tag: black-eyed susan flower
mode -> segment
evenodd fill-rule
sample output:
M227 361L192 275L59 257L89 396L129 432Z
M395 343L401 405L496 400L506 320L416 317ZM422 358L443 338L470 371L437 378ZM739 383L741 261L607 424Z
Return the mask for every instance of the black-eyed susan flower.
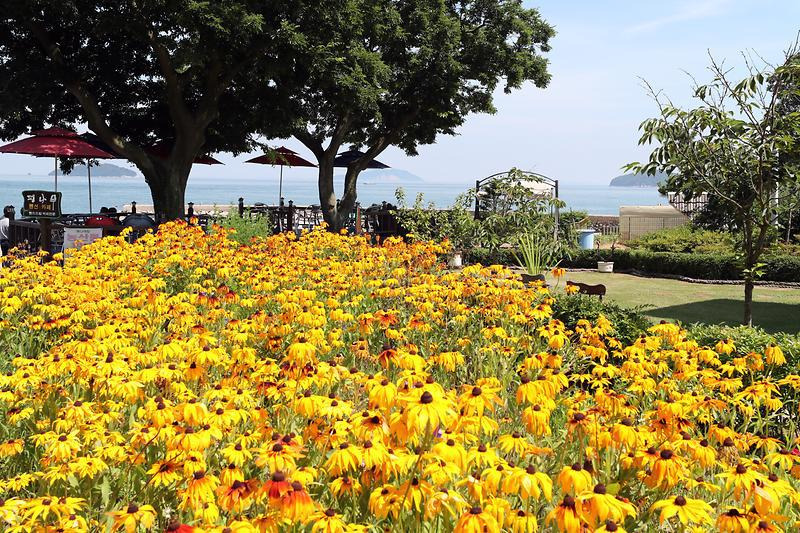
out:
M672 498L660 500L653 504L652 509L660 512L658 521L662 524L673 517L677 517L680 523L686 526L693 524L697 525L710 524L715 523L710 515L713 511L710 505L703 500L687 498L681 495Z
M156 513L153 507L149 505L138 505L134 503L130 503L126 509L112 512L110 514L113 519L112 531L116 531L123 530L127 533L134 533L140 526L146 529L150 529L155 522Z
M501 529L494 517L484 511L479 507L471 507L468 512L461 516L455 525L454 529L454 533L499 533Z

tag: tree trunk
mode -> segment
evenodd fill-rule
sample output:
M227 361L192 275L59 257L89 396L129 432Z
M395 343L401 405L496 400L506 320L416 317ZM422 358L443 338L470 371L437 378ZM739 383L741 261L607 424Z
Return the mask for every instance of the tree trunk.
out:
M751 276L746 276L745 281L744 308L743 324L748 326L752 326L752 304L753 298L754 282Z
M348 167L345 178L343 193L337 209L337 222L340 229L346 226L353 211L357 200L357 178L360 173L360 169L352 167Z
M157 222L182 218L185 213L185 189L191 167L185 168L177 168L165 165L162 169L145 173L145 179L150 189L154 205L154 209Z
M333 181L333 157L336 155L325 154L322 158L318 159L318 184L320 204L324 220L330 231L339 231L337 201Z

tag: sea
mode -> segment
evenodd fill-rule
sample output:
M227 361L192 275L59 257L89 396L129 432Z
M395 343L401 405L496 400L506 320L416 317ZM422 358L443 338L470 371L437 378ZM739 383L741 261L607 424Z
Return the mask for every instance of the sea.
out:
M559 185L559 196L566 204L566 210L584 211L597 215L617 215L621 206L668 205L666 197L659 195L657 189L645 187L613 187L602 185L572 183L561 181ZM241 196L248 205L256 203L276 204L278 200L278 178L201 177L189 177L185 201L197 204L235 205ZM467 191L472 184L455 182L441 183L426 181L413 182L381 181L374 179L359 181L358 198L362 206L387 202L397 205L396 189L403 188L407 204L412 204L418 194L422 192L425 204L432 203L438 208L446 208L452 205L457 196ZM110 177L92 176L92 204L94 213L104 206L120 208L134 200L141 205L152 205L150 190L142 177ZM53 176L19 175L0 175L0 206L15 205L19 214L23 190L53 190ZM89 213L87 177L65 175L58 178L58 189L62 194L62 213ZM288 203L290 199L297 205L319 204L317 185L315 178L284 178L283 195ZM342 190L342 176L334 179L337 192Z

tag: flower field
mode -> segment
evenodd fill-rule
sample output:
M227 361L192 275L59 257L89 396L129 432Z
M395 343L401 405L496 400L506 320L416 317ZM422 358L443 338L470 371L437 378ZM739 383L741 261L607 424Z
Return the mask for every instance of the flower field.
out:
M372 247L365 239L315 232L297 239L280 235L241 246L220 230L207 235L195 227L173 223L131 245L116 237L99 241L58 262L39 265L35 258L21 259L0 271L0 518L3 531L312 531L479 532L590 531L798 531L800 458L796 450L799 376L791 373L778 346L765 346L761 353L741 353L724 338L713 347L697 346L677 325L659 324L631 345L622 346L608 320L581 321L571 329L551 317L555 303L547 289L526 287L507 269L473 266L451 273L437 261L440 245L391 241Z

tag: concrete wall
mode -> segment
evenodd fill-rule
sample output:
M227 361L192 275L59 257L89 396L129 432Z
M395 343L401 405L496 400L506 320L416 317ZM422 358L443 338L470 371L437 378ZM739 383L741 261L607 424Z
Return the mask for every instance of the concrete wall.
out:
M680 226L689 222L689 218L671 206L622 206L620 210L619 220L620 236L621 241L633 240L645 234L668 228Z

